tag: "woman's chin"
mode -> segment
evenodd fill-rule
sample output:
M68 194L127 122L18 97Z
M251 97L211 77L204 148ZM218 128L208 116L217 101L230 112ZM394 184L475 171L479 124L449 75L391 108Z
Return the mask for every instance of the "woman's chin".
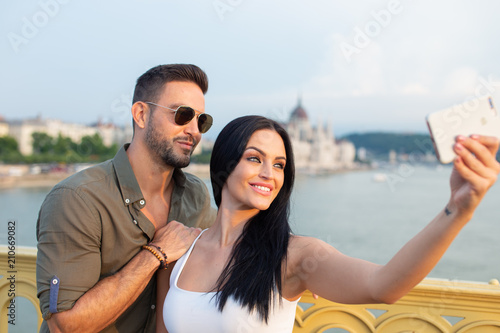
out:
M270 203L263 203L261 204L254 205L256 206L254 207L260 211L264 211L266 210L270 207Z

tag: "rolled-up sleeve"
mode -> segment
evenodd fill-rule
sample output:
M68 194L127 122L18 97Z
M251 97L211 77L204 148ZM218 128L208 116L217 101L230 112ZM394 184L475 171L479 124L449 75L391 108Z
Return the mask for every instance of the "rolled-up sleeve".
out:
M36 275L38 296L40 301L40 309L45 319L50 314L49 306L52 302L52 309L57 306L57 312L68 310L72 308L77 300L97 283L100 277L101 263L100 247L101 237L101 225L99 215L84 194L77 189L63 187L54 189L49 193L41 207L37 223L37 231L38 247ZM57 297L50 293L50 283L54 276L58 277L59 281Z

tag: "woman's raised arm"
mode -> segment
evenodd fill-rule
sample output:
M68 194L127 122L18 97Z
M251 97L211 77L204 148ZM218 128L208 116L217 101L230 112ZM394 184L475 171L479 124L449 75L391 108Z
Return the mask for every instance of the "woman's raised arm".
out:
M488 190L495 182L500 171L500 165L495 158L500 143L496 138L473 136L471 138L459 137L455 146L455 150L458 156L454 163L454 167L450 181L451 195L449 202L437 216L420 232L399 250L393 258L385 265L378 265L346 256L320 240L306 237L294 237L289 248L289 262L284 292L286 297L297 295L307 289L325 298L342 303L393 303L406 294L428 274L436 264L459 232L471 218L478 205Z

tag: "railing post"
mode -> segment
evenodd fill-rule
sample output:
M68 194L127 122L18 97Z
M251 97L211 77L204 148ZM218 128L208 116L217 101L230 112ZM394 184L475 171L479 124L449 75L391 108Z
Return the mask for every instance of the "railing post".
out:
M8 332L9 325L8 320L4 320L10 313L8 307L14 297L22 297L28 299L35 308L37 313L37 330L39 330L43 319L39 307L39 302L37 297L36 276L36 248L30 247L16 247L15 255L11 256L8 255L9 251L7 246L1 245L0 250L0 307L0 332ZM13 314L16 321L20 320L14 312ZM10 260L16 260L13 264Z

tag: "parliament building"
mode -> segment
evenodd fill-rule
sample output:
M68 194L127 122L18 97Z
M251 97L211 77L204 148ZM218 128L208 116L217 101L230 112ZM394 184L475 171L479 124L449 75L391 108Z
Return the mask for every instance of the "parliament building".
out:
M292 143L295 156L295 164L297 171L308 173L319 174L351 169L355 166L354 162L356 151L355 146L351 142L344 140L336 141L331 123L327 122L323 123L319 122L314 128L309 120L307 113L303 107L299 97L298 104L292 112L289 121L285 126L290 136Z

